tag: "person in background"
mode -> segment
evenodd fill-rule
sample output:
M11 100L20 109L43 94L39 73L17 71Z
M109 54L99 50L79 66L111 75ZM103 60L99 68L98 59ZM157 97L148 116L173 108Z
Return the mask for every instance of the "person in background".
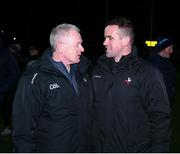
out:
M3 128L4 128L0 134L0 135L4 136L12 134L11 133L11 122L12 104L16 87L17 84L21 73L20 68L16 60L11 51L9 51L7 47L4 44L3 40L0 37L0 68L1 72L0 77L0 116L2 116Z
M170 111L169 102L162 74L148 62L137 56L136 48L133 47L134 39L134 29L131 21L123 17L119 17L109 21L104 30L104 37L105 39L103 43L106 49L106 53L98 58L98 60L92 73L92 78L94 99L93 138L93 152L111 152L115 153L128 152L128 153L133 152L141 153L146 152L169 152L170 132Z
M22 59L20 51L21 53L21 47L20 43L16 43L18 44L10 44L8 47L9 51L12 53L16 60L21 70L22 73Z
M81 54L85 51L82 45L82 41L79 28L74 25L65 23L59 25L52 29L50 36L50 43L52 50L52 56L44 56L36 61L22 76L19 83L13 105L13 132L12 134L15 152L60 152L89 152L90 148L90 139L91 117L93 98L88 70L90 63L87 58Z
M28 53L29 51L29 57L30 55L27 65L27 67L31 65L35 62L36 62L38 58L40 58L41 55L40 50L39 48L38 50L38 47L32 45L33 46L30 46Z
M171 39L167 38L159 38L158 41L157 48L156 46L156 51L151 55L149 59L150 63L152 63L162 74L164 78L164 83L165 81L166 88L169 98L169 99L172 104L173 97L175 96L175 92L176 74L176 70L175 66L170 60L171 56L173 53L173 49L174 45Z

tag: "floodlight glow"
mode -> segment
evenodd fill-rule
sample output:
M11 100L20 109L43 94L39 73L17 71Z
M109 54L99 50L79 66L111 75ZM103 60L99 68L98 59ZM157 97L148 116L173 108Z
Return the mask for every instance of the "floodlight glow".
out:
M157 45L157 41L145 41L145 44L149 47L155 47Z

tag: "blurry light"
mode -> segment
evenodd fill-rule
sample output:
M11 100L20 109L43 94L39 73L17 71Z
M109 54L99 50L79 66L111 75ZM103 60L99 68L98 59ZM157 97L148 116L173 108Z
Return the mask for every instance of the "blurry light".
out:
M155 47L157 43L157 41L145 41L145 44L149 47Z
M14 42L16 39L16 37L13 37Z
M4 32L4 30L1 30L2 35Z

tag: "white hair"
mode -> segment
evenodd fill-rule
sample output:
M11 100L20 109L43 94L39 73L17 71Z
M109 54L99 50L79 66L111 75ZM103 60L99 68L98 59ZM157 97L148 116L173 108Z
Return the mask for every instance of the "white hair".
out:
M57 41L61 39L62 38L63 38L68 35L70 30L74 30L75 31L80 32L80 30L77 26L70 24L64 23L59 25L58 25L52 29L50 34L50 38L49 42L50 40L50 45L53 51L56 49L56 45Z

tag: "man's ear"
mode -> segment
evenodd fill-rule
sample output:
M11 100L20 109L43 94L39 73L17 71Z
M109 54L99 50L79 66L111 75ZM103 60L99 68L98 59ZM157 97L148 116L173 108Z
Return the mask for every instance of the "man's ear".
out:
M126 46L130 44L130 37L128 36L124 36L122 40L123 47L124 46Z

